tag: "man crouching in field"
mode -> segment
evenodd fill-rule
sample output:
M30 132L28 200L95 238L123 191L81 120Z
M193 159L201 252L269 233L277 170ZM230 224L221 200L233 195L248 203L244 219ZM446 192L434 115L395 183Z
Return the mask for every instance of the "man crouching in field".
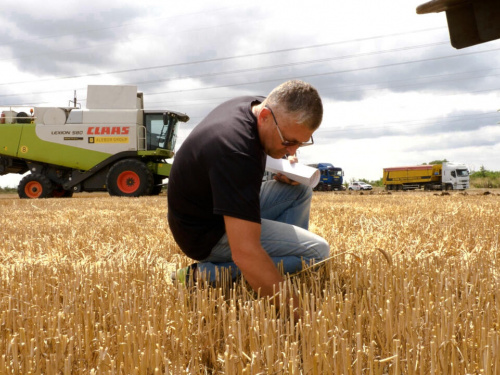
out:
M281 175L277 176L275 180L262 183L267 155L277 158L295 154L298 148L313 144L313 133L321 123L323 111L321 99L315 88L303 81L288 81L274 89L267 98L258 96L247 96L235 98L218 106L190 133L176 154L169 179L168 190L168 221L175 240L186 255L199 262L174 273L179 282L184 282L188 274L195 278L205 274L209 282L215 282L217 268L231 269L233 279L241 273L255 291L260 290L261 295L271 296L283 279L276 265L282 262L284 273L293 273L302 269L302 262L320 261L329 256L329 245L324 239L308 231L312 188L296 183Z

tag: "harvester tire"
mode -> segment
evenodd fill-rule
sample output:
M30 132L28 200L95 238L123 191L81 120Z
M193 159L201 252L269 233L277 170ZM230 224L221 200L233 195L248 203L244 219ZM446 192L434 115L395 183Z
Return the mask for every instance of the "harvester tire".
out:
M27 113L23 112L20 112L16 114L17 120L16 122L19 124L28 124L30 123L32 119L29 117Z
M51 196L55 198L71 198L73 195L73 191L71 190L66 190L61 186L63 185L56 185L53 190Z
M111 167L106 178L107 188L110 195L115 196L123 196L136 197L150 194L152 190L154 181L153 174L144 163L136 159L125 159L118 162Z
M18 186L18 194L20 198L25 199L29 199L46 198L51 197L53 189L52 182L45 176L41 174L29 174L22 179Z

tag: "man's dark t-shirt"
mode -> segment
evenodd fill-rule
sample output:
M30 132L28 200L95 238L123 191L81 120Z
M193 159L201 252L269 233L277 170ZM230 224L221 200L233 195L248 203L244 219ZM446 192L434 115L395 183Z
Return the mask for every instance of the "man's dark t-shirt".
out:
M261 145L258 133L257 122L251 111L251 105L260 103L265 98L248 96L233 99L218 106L197 126L185 140L175 156L168 183L168 221L175 240L186 255L197 260L204 260L225 232L223 215L259 223L261 222L259 196L265 165L266 155Z

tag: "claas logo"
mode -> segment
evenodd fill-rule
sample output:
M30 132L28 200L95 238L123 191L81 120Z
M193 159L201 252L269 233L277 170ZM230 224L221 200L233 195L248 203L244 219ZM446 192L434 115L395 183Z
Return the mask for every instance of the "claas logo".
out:
M87 133L87 135L128 135L129 133L129 127L106 127L102 126L104 127L89 127Z

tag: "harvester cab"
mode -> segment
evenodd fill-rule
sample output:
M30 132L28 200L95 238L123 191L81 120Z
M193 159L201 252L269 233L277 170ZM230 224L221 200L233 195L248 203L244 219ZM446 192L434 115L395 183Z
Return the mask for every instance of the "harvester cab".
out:
M162 112L156 111L146 111L144 113L144 122L146 134L146 144L144 147L145 150L154 150L158 149L165 150L174 150L177 137L178 122L187 122L190 118L185 114L173 111Z

